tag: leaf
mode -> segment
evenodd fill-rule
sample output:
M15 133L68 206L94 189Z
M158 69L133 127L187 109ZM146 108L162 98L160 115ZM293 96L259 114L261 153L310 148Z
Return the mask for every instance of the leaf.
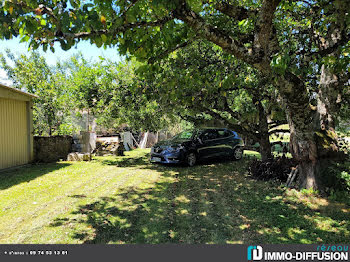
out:
M97 47L101 47L103 43L102 40L102 38L98 36L96 37L95 37L94 41Z
M13 10L13 6L10 6L9 8L9 12L12 16Z
M131 23L136 21L136 19L135 15L130 12L129 11L126 15L126 18L127 22Z
M142 47L138 48L140 49L137 49L136 53L139 57L143 58L147 56L147 54L146 50Z
M241 20L238 24L239 26L244 28L245 27L248 25L248 19L243 19L245 20Z
M20 43L24 42L28 42L30 39L30 37L28 36L23 36L25 37L21 38Z
M188 4L190 5L191 9L197 13L201 12L202 10L202 3L201 1L193 0L188 0Z
M107 41L107 36L104 34L102 34L101 37L103 43L106 43Z

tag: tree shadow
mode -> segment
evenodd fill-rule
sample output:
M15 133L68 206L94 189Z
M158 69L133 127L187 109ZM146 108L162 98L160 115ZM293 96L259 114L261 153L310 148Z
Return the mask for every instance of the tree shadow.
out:
M58 218L50 225L54 227L73 225L74 231L71 237L84 243L212 243L218 244L233 243L339 243L348 242L350 232L349 213L338 209L333 212L316 211L297 199L285 195L285 190L269 182L256 181L243 174L247 161L229 163L221 161L189 168L174 166L153 165L140 158L136 162L140 164L137 168L158 171L161 177L158 182L145 186L135 186L120 188L116 194L106 196L80 206L66 217ZM132 161L122 160L123 166L138 166ZM318 224L325 220L329 225L325 228Z
M120 167L131 167L136 166L145 165L149 164L149 159L148 159L145 157L130 158L128 157L116 157L114 160L110 159L102 160L102 164L107 165L112 165Z
M153 163L150 162L150 154L147 154L144 156L133 158L127 156L123 156L117 157L114 159L106 159L102 160L102 164L108 165L112 165L120 167L137 167L143 165L147 165L147 166L151 165L155 166L172 167L176 168L177 167L188 167L183 163L175 164ZM234 162L233 160L228 157L216 157L214 158L202 159L198 161L197 166L200 166L210 164L212 164ZM248 156L249 157L245 157L245 159L254 159L254 157Z
M28 182L32 180L56 170L64 168L70 165L69 163L51 163L49 164L35 164L27 166L20 167L2 171L0 173L0 190L3 190L24 182Z

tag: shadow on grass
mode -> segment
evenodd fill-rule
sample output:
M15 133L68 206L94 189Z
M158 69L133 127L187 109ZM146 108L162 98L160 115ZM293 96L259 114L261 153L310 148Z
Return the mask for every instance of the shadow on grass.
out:
M120 167L136 167L144 165L149 165L151 164L150 159L150 155L148 153L147 155L134 158L128 157L117 157L113 159L102 160L102 164L109 165L114 165ZM234 162L236 162L231 159L227 157L222 157L220 158L213 158L200 160L197 164L199 166L210 164ZM166 164L152 163L152 165L156 166L181 167L187 167L186 165L182 163L178 164ZM243 158L247 160L252 159L256 159L256 157L252 156L246 156Z
M153 170L160 173L161 177L157 182L147 186L137 186L121 188L117 193L80 206L67 217L57 218L50 226L57 227L68 225L74 229L71 237L84 243L214 243L218 244L231 243L348 243L350 234L349 214L340 210L329 213L316 212L296 199L285 197L283 190L270 183L252 180L243 174L248 161L232 162L219 162L188 168L173 166L152 165L141 158L136 161L141 169ZM122 160L123 166L138 166L131 160ZM329 227L319 226L320 221Z
M56 170L69 166L71 164L65 163L52 163L48 164L42 164L30 165L22 167L15 168L3 171L0 172L0 190L3 190L24 182L28 182L39 177Z
M130 167L144 165L148 165L150 160L145 157L129 158L122 157L124 158L119 157L114 160L109 159L107 160L103 160L102 163L106 165L114 165L120 167Z

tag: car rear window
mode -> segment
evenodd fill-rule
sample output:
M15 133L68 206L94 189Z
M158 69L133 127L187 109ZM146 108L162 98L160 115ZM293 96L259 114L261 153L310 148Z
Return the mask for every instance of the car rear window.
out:
M218 137L218 133L214 130L207 130L203 132L200 137L201 137L201 139L205 141L206 140L210 140L217 139Z
M218 134L220 138L225 137L225 130L218 130Z

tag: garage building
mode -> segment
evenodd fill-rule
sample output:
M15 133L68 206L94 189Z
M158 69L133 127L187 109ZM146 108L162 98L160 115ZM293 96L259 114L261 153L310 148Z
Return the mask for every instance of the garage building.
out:
M23 165L29 163L33 160L33 127L32 104L32 99L36 97L35 95L29 94L18 89L13 88L0 84L0 170L12 167Z

